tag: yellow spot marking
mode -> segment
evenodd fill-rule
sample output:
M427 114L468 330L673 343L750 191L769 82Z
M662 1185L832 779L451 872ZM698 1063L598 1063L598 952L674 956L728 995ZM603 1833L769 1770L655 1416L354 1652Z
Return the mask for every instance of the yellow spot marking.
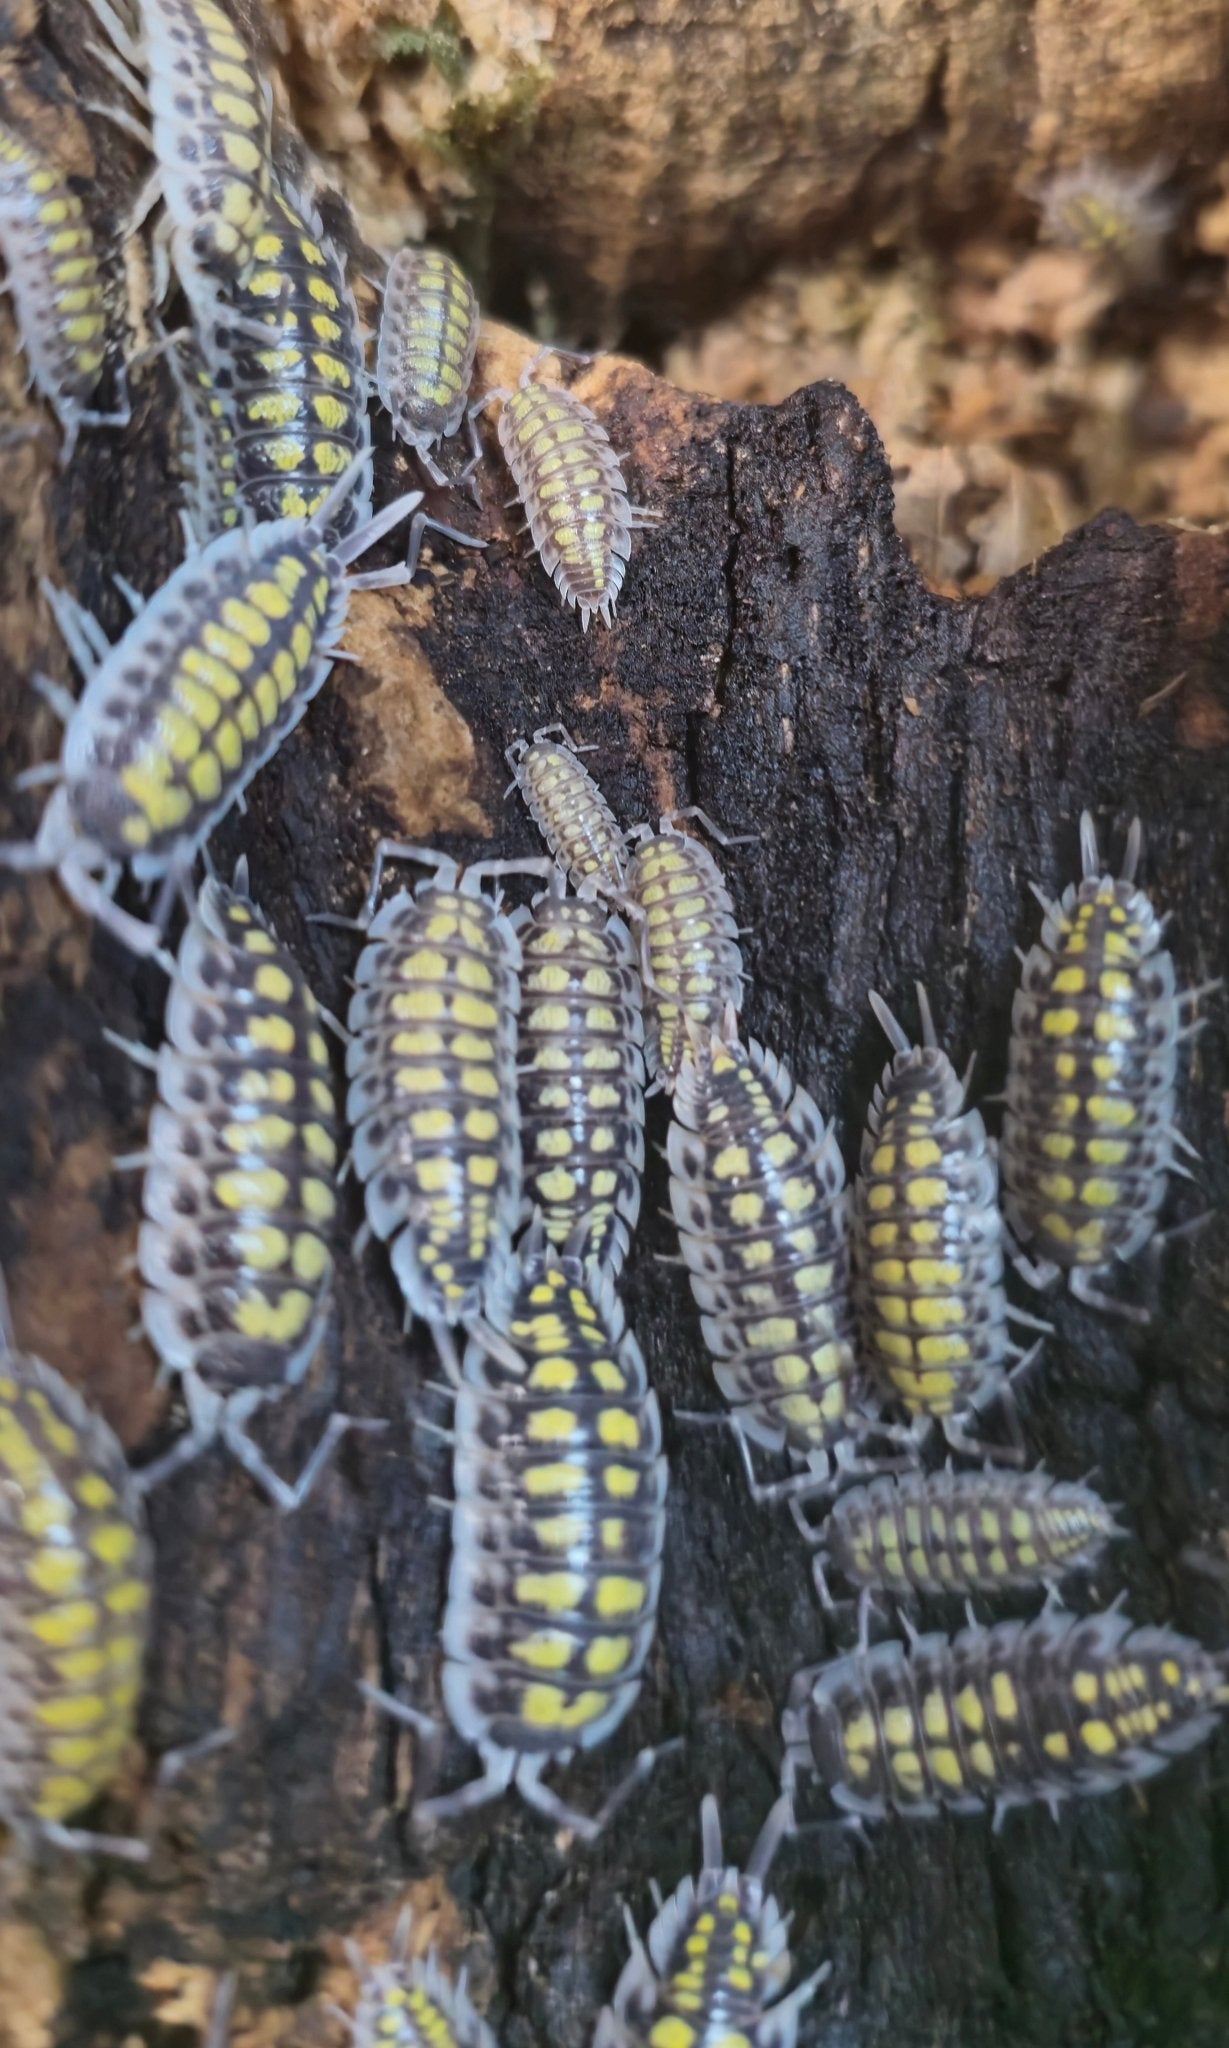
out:
M121 1569L128 1565L137 1548L137 1537L135 1531L126 1523L117 1522L102 1525L87 1538L90 1551L105 1565L111 1568Z
M267 1167L259 1169L236 1169L219 1175L214 1184L215 1197L225 1207L232 1210L255 1209L275 1212L283 1206L289 1193L289 1184L286 1176L275 1168Z
M1042 1028L1045 1035L1053 1037L1069 1037L1078 1031L1080 1023L1079 1013L1076 1009L1068 1007L1044 1011L1042 1018Z
M1011 1679L1005 1671L995 1671L991 1677L991 1695L995 1713L1001 1720L1013 1720L1019 1717L1019 1703Z
M1116 1128L1128 1128L1135 1120L1135 1109L1130 1102L1117 1097L1094 1095L1089 1098L1088 1109L1090 1117L1095 1121Z
M897 1705L888 1707L883 1714L884 1733L889 1744L898 1749L913 1741L914 1723L912 1714L907 1707Z
M1118 1746L1117 1738L1107 1721L1097 1719L1093 1719L1082 1724L1079 1734L1084 1746L1097 1756L1107 1756L1115 1752Z
M288 1289L277 1302L271 1302L258 1295L248 1296L237 1303L234 1312L234 1324L240 1333L254 1340L267 1340L280 1344L299 1336L308 1323L312 1308L311 1297L299 1289Z
M979 1733L984 1730L986 1719L984 1706L973 1685L966 1685L956 1697L954 1703L958 1717L963 1725L973 1733Z
M862 1712L851 1717L842 1730L845 1749L850 1752L873 1752L877 1747L877 1731L870 1713Z
M543 1684L526 1686L521 1706L521 1716L528 1725L543 1728L556 1728L563 1731L579 1728L593 1720L606 1709L608 1702L605 1693L590 1691L578 1694L570 1701L560 1688Z
M606 1620L638 1612L644 1603L645 1591L642 1582L628 1576L612 1575L603 1577L598 1581L595 1599L595 1608L598 1615Z
M293 1025L288 1019L274 1016L252 1018L249 1028L249 1033L253 1046L263 1050L269 1050L285 1055L294 1052L295 1034Z

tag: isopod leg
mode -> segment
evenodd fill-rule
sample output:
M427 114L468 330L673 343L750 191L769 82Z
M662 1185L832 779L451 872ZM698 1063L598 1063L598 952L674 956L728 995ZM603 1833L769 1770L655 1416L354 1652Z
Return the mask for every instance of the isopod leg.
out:
M585 1816L542 1783L541 1773L546 1761L538 1757L521 1759L515 1771L515 1785L528 1804L561 1827L569 1828L587 1841L595 1840L637 1787L647 1779L661 1755L682 1746L679 1739L643 1748L594 1816Z
M134 1863L148 1863L151 1851L148 1843L137 1838L116 1836L68 1827L56 1822L44 1821L39 1824L39 1837L50 1846L78 1855L103 1855Z

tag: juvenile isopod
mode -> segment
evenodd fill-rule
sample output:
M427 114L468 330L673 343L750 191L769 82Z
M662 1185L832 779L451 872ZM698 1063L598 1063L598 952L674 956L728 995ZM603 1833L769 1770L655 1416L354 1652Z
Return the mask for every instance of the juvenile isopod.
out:
M478 402L475 411L498 397L502 402L497 431L535 546L565 605L579 610L583 631L595 615L610 627L630 555L632 531L655 523L661 515L630 503L618 459L597 416L566 388L533 382L534 369L549 349L529 361L515 390L495 389Z
M1091 1568L1108 1540L1124 1533L1115 1523L1113 1512L1089 1485L1058 1481L1043 1472L1013 1473L992 1470L957 1472L939 1470L880 1477L841 1494L818 1534L824 1558L848 1581L867 1594L881 1591L901 1600L916 1595L991 1593L1011 1588L1056 1583L1071 1571ZM815 1576L825 1605L832 1602L818 1558Z
M577 891L590 887L597 893L621 897L625 893L629 858L626 832L619 826L604 795L579 758L581 750L563 725L549 725L536 730L531 741L519 738L507 750L506 757L517 787L552 854Z
M702 1864L698 1880L687 1876L665 1902L655 1890L657 1912L643 1941L629 1912L626 1916L632 1954L618 1981L611 2006L601 2016L592 2048L795 2048L800 2016L832 1969L827 1963L783 1997L790 1975L789 1924L765 1886L769 1868L790 1819L789 1800L782 1798L771 1808L744 1870L726 1863L717 1802L710 1793L701 1805Z
M881 1395L902 1407L919 1434L937 1423L957 1450L985 1448L967 1434L968 1420L1006 1386L1009 1368L1024 1359L1007 1330L1011 1310L1003 1286L1004 1234L998 1203L997 1167L980 1113L967 1105L967 1087L937 1043L928 1000L919 984L922 1044L914 1045L879 995L871 994L871 1006L895 1050L871 1101L855 1192L855 1273L864 1362Z
M1086 811L1079 821L1083 875L1057 902L1045 902L1041 936L1024 959L1021 984L1014 998L1001 1158L1007 1220L1030 1259L1018 1263L1035 1286L1046 1286L1066 1272L1072 1293L1089 1306L1121 1309L1098 1288L1097 1279L1135 1255L1153 1236L1169 1173L1183 1173L1174 1152L1193 1150L1174 1125L1178 1047L1199 1026L1188 1023L1189 1005L1207 989L1178 994L1171 954L1162 946L1163 923L1135 879L1143 844L1139 820L1131 825L1120 878L1103 873L1092 818Z
M391 261L385 281L377 350L376 387L400 438L413 448L427 474L440 486L450 481L431 454L440 442L454 436L464 420L480 326L477 298L459 265L446 252L412 246L403 247ZM475 464L481 454L472 413L469 417Z

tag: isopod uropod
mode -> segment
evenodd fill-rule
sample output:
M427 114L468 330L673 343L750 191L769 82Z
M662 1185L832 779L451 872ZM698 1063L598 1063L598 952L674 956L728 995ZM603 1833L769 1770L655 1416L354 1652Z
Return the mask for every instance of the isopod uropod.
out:
M931 1817L943 1809L972 1813L994 1803L997 1821L1011 1805L1044 1800L1054 1812L1063 1798L1106 1793L1151 1776L1211 1734L1229 1699L1224 1660L1167 1627L1133 1627L1128 1617L1113 1609L1087 1616L1047 1610L1035 1620L914 1638L909 1647L891 1639L795 1675L782 1725L786 1751L782 1784L791 1793L800 1773L817 1773L838 1806L862 1816Z
M1094 1284L1113 1262L1129 1260L1152 1236L1168 1173L1184 1171L1174 1160L1175 1147L1190 1149L1173 1124L1178 1045L1186 1034L1182 1012L1203 990L1177 995L1171 954L1161 946L1163 924L1134 879L1143 842L1138 819L1130 829L1120 878L1102 873L1092 817L1084 812L1080 824L1083 878L1046 906L1040 941L1027 954L1013 1008L1001 1160L1007 1221L1034 1261L1019 1263L1032 1282L1043 1287L1066 1271L1073 1294L1090 1306L1115 1307Z
M708 1794L701 1805L702 1865L698 1879L684 1878L670 1898L657 1897L657 1913L642 1942L629 1911L626 1915L632 1954L599 2021L592 2048L737 2048L795 2048L800 2016L832 1969L827 1963L782 1997L791 1969L787 1923L764 1883L790 1816L788 1799L779 1799L769 1813L744 1871L726 1864L716 1799Z
M619 461L597 416L567 389L533 382L533 372L548 348L528 363L515 390L493 390L477 403L475 411L498 397L502 402L497 430L501 448L514 479L534 546L566 605L578 609L584 631L595 615L610 627L630 554L632 531L656 523L660 514L630 504Z
M24 1845L42 1839L73 1849L101 1848L139 1858L147 1853L142 1844L89 1834L66 1824L114 1781L134 1729L149 1622L153 1562L140 1496L115 1435L55 1370L16 1349L0 1289L0 1639L3 1643L3 1711L0 1715L0 1819Z
M453 1553L443 1631L443 1698L451 1724L478 1749L484 1773L458 1791L417 1806L421 1819L442 1819L496 1797L512 1784L540 1813L590 1839L653 1763L655 1751L644 1750L595 1818L576 1812L541 1780L545 1768L601 1743L622 1723L637 1698L655 1629L661 1579L667 1476L657 1402L610 1280L583 1266L574 1248L558 1253L537 1221L512 1259L466 1349L453 1426ZM366 1685L363 1690L388 1712L421 1729L424 1716Z
M63 461L69 461L82 425L126 427L131 416L126 391L118 408L110 413L89 408L105 364L108 317L94 239L81 202L58 167L7 125L0 121L0 245L13 298L21 343L28 359L32 381L54 411L64 433Z

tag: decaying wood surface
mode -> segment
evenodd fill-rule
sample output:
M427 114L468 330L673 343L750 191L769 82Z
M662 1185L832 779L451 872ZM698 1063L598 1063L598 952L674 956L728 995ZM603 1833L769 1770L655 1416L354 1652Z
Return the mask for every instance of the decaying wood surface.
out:
M308 135L339 158L372 238L395 247L410 226L463 224L470 262L506 296L532 282L569 331L596 341L618 338L629 319L652 335L723 309L774 262L884 237L1020 225L1038 180L1096 157L1141 167L1157 160L1195 190L1223 155L1228 109L1222 0L1079 0L681 0L273 0L292 98Z
M841 1125L849 1163L885 1049L866 1005L876 987L908 1014L919 975L956 1061L976 1050L983 1098L1002 1086L1015 957L1037 928L1030 878L1055 891L1076 871L1076 817L1089 804L1112 851L1137 811L1147 826L1147 873L1187 984L1215 976L1228 954L1229 539L1141 528L1110 512L976 604L929 594L894 534L889 477L873 425L838 385L816 384L774 409L711 405L609 359L571 377L625 452L634 495L666 512L662 530L637 537L616 629L582 635L519 538L489 424L478 515L461 495L431 501L492 539L481 557L439 543L415 589L357 598L346 640L353 652L213 844L221 871L245 850L255 890L332 1010L344 1010L355 941L306 921L311 910L356 908L381 831L470 855L537 851L529 817L504 797L506 744L556 718L598 750L587 758L626 823L690 802L757 842L722 856L747 938L747 1029L776 1049ZM212 1971L231 1963L242 1975L236 2038L323 2048L343 2037L325 2002L347 1992L341 1936L385 1937L406 1895L471 1979L506 2048L582 2048L623 1961L622 1898L644 1915L650 1875L668 1889L696 1862L701 1793L718 1790L731 1852L744 1854L777 1785L779 1713L791 1672L834 1648L790 1526L752 1507L727 1433L668 1421L672 1489L661 1630L640 1704L617 1738L563 1781L591 1808L643 1741L686 1739L593 1850L565 1842L510 1800L424 1841L410 1821L414 1744L371 1716L354 1685L365 1674L433 1706L447 1552L446 1455L407 1421L433 1365L419 1332L406 1342L385 1257L341 1253L336 1319L309 1388L257 1426L279 1469L297 1470L332 1406L389 1421L385 1435L350 1439L302 1512L282 1519L219 1452L202 1458L151 1503L159 1556L155 1638L141 1733L153 1755L229 1721L237 1739L153 1804L136 1770L99 1819L156 1831L148 1872L53 1864L10 1883L0 1942L0 2048L178 2048L204 2020ZM779 1859L799 1970L835 1962L802 2039L829 2048L1223 2041L1228 2000L1224 1737L1135 1797L1007 1820L810 1832ZM102 1027L157 1042L163 983L85 927L50 880L0 881L4 1037L0 1060L0 1246L20 1337L67 1373L144 1457L174 1424L145 1344L132 1341L137 1188L110 1162L142 1142L148 1081L102 1040ZM1220 1643L1229 1633L1225 1591L1186 1555L1216 1549L1229 1513L1227 1040L1223 996L1184 1061L1179 1120L1203 1153L1198 1189L1174 1188L1166 1221L1211 1216L1123 1280L1153 1313L1142 1330L1053 1301L1054 1334L1020 1401L1030 1444L1064 1477L1095 1469L1134 1532L1099 1576L1098 1591ZM26 683L32 668L68 673L36 578L57 575L121 629L115 568L152 590L177 553L165 370L147 366L130 435L87 434L70 473L41 438L6 449L0 468L0 746L7 775L54 750L54 728ZM663 1164L653 1152L625 1298L666 1412L716 1405L684 1277L671 1265ZM484 386L514 377L533 345L488 327L476 376ZM127 145L102 137L102 192L111 201L139 175ZM21 88L54 100L62 74L31 44ZM376 459L379 502L414 479L386 445ZM31 828L38 804L3 795L0 833ZM438 1782L458 1783L473 1759L449 1740ZM4 309L4 396L22 412Z

